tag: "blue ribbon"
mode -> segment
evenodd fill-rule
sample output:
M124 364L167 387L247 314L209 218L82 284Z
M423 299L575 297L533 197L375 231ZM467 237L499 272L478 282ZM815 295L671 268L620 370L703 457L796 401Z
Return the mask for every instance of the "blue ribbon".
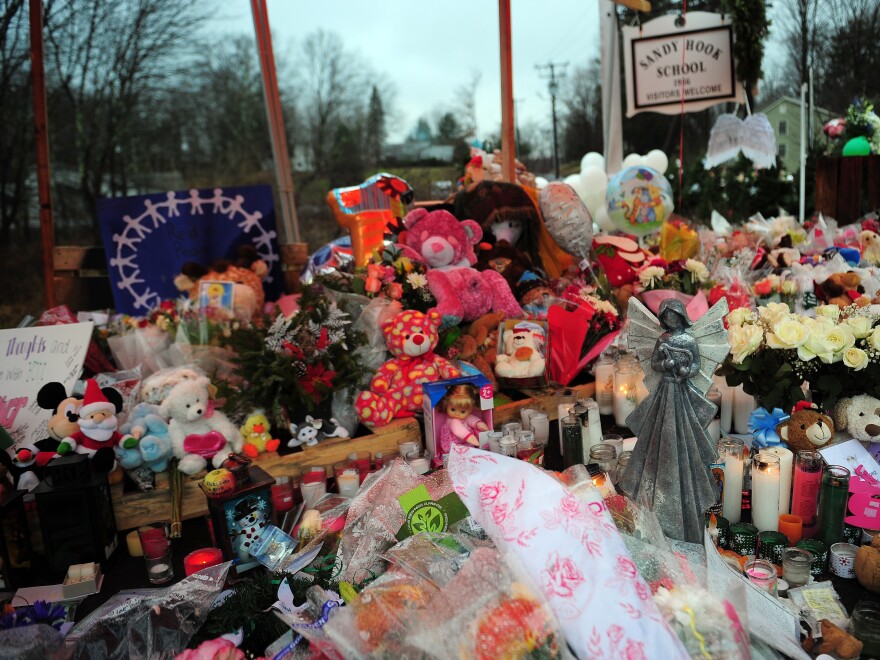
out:
M751 413L748 424L749 430L754 435L754 444L759 448L781 445L782 441L776 431L776 426L781 423L789 419L790 415L786 414L781 408L774 408L772 412L760 406Z

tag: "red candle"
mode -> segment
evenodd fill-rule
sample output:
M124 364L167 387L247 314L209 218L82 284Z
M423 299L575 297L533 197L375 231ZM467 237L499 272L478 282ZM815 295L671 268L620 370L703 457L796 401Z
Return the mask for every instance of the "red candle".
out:
M358 470L360 475L360 482L363 483L363 482L371 471L371 454L367 451L359 451L357 452L353 452L349 454L348 459L356 464Z
M276 477L276 483L271 488L273 503L273 507L276 513L283 513L289 510L293 507L293 485L291 479L286 476Z
M808 451L798 451L796 455L791 508L791 514L798 516L803 520L803 538L811 538L815 534L815 530L818 502L818 497L822 474L822 458L818 452Z
M138 534L144 555L149 558L154 558L163 556L167 551L169 543L166 533L165 526L161 524L152 524L138 528Z
M185 574L188 576L203 569L218 565L223 561L222 553L220 549L216 548L205 548L193 552L187 555L184 559Z
M302 478L302 483L316 483L325 482L327 479L326 470L322 467L314 467L303 473Z

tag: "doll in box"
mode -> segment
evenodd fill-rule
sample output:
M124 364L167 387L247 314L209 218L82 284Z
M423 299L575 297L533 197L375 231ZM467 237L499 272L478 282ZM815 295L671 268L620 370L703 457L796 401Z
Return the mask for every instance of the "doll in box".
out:
M442 455L446 455L450 452L452 444L468 444L476 447L480 447L479 436L480 431L490 431L489 427L480 415L476 414L473 410L478 409L476 389L472 384L454 385L438 404L438 410L445 414L447 418L440 432L440 446Z

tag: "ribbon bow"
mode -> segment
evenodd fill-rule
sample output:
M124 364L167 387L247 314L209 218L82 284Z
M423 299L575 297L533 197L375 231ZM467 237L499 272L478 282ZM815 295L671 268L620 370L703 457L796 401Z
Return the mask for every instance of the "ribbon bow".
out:
M774 408L772 412L762 407L756 409L751 413L748 425L749 431L753 434L755 445L759 448L781 445L782 441L776 431L776 426L790 418L790 415L786 414L781 408Z

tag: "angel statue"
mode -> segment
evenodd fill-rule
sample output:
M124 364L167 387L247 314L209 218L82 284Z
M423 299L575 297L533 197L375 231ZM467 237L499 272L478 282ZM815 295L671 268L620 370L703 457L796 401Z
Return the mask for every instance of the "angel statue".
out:
M629 299L628 314L629 325L628 346L635 350L645 372L645 383L650 393L627 418L626 423L638 439L620 485L623 491L638 502L646 500L656 514L664 532L668 537L701 544L705 525L704 511L716 502L717 492L710 466L716 460L716 449L707 432L707 427L716 414L716 406L706 397L715 369L728 353L727 333L723 320L728 311L727 299L722 299L695 323L691 321L683 303L676 299L663 300L659 308L659 320L635 297Z

